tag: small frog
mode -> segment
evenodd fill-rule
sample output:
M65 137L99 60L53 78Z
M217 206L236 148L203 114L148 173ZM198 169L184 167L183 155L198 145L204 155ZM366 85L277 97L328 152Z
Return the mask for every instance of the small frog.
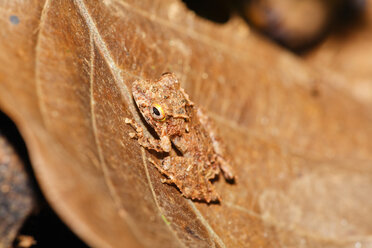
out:
M216 130L209 119L189 98L173 73L165 73L156 81L138 80L133 83L132 88L132 94L140 112L146 121L155 131L159 138L145 137L143 133L143 129L132 120L127 118L125 122L133 127L137 133L130 133L130 137L138 139L139 144L147 149L165 153L167 155L160 164L150 159L148 160L154 164L159 171L168 178L161 181L168 184L175 184L185 197L208 202L215 202L221 200L210 180L216 177L222 169L224 177L228 180L234 180L235 176L233 170L230 165L225 149L217 135Z

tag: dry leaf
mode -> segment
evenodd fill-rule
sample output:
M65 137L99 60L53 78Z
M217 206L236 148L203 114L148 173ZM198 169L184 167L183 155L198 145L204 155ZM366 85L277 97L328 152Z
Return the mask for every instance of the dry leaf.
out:
M0 58L0 107L16 122L26 141L37 178L49 202L67 224L90 245L96 247L332 247L371 246L372 202L370 196L372 190L371 169L372 128L369 108L333 86L326 77L297 58L251 33L242 21L234 19L224 25L218 25L202 19L187 10L181 1L169 0L113 1L30 1L20 2L6 1L1 3ZM221 179L214 183L222 197L221 204L198 203L183 198L176 188L159 182L162 176L147 160L148 153L129 137L130 127L123 122L128 117L140 121L129 91L132 82L137 78L156 79L164 71L171 71L179 77L182 85L195 103L205 108L221 129L221 135L234 159L239 180L236 185L228 185Z

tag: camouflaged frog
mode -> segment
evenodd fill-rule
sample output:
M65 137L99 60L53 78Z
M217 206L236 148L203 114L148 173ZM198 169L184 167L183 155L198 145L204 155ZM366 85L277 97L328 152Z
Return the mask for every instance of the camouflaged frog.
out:
M207 116L203 113L201 109L196 107L189 97L181 87L179 82L174 74L170 73L165 73L156 81L139 80L134 82L132 86L132 94L140 112L146 121L155 131L159 138L149 137L144 136L142 128L132 120L126 119L126 123L131 125L137 132L130 134L132 138L136 138L141 146L159 152L165 152L167 156L162 159L160 163L149 159L163 175L168 178L161 181L164 183L175 184L185 197L208 202L215 202L221 200L210 180L216 177L222 169L224 177L228 180L234 180L234 173L227 156L225 149L217 135L216 130ZM170 152L175 148L178 152Z

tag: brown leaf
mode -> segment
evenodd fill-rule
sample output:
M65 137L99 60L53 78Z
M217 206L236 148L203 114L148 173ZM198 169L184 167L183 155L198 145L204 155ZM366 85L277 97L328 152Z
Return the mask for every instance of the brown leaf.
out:
M369 107L357 102L347 94L334 88L323 74L311 68L299 59L279 49L248 30L241 20L233 19L226 25L218 25L201 19L186 9L182 2L173 0L149 1L76 1L47 1L3 2L0 37L0 109L6 112L18 125L26 141L37 178L48 200L64 221L89 244L96 247L284 247L343 247L371 245L369 234L372 227L371 164L372 132ZM128 117L142 122L131 98L130 85L136 78L155 79L164 71L171 71L179 77L182 85L195 103L205 108L221 129L221 135L234 159L239 180L235 185L226 184L222 179L214 183L222 197L221 204L209 204L194 202L182 197L175 187L162 184L160 174L147 160L148 152L140 147L128 134L131 130L123 121ZM19 23L12 21L9 16L17 16Z

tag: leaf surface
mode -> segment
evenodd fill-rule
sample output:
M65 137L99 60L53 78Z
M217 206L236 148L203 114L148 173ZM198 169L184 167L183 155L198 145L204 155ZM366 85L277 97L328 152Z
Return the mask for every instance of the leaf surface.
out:
M251 31L238 19L231 19L228 24L218 25L202 19L191 12L179 1L170 0L148 1L76 1L29 1L16 4L11 1L4 1L0 9L5 13L1 19L0 46L0 106L18 125L26 141L37 178L48 200L64 221L90 245L103 247L192 247L349 247L357 243L371 245L372 202L369 196L372 190L371 167L372 130L370 109L344 92L334 88L325 75L292 55L267 42ZM124 123L125 118L132 118L141 123L139 114L134 106L130 91L131 83L137 79L156 79L165 71L171 71L179 77L183 87L196 104L205 108L220 128L222 138L233 158L239 179L236 184L230 185L221 178L214 183L222 198L221 204L207 204L184 199L176 188L161 183L162 176L147 160L150 154L127 135L132 129ZM12 14L20 19L17 25L9 19Z

